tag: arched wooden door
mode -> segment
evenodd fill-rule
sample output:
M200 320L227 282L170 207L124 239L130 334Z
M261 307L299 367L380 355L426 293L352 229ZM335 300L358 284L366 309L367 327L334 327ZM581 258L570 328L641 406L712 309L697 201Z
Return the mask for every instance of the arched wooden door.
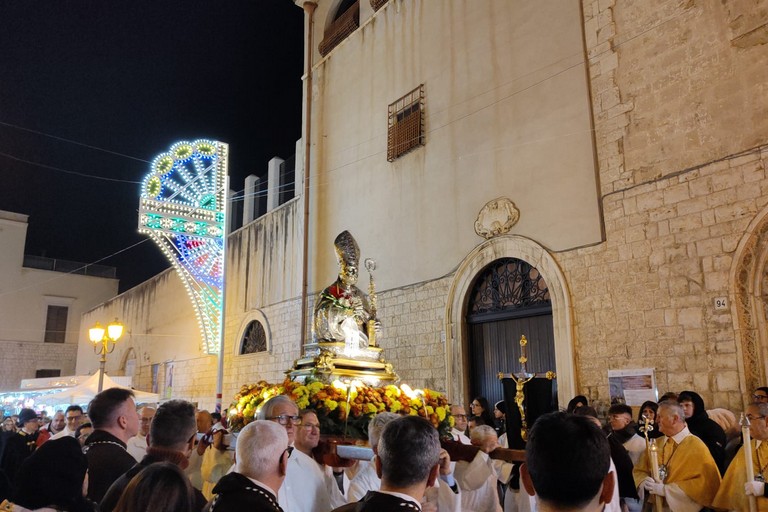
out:
M493 262L475 279L469 300L466 319L468 338L468 373L470 394L468 401L479 395L485 396L491 404L503 399L502 385L498 377L499 373L517 373L522 369L519 360L521 354L520 339L523 334L528 339L527 352L527 371L539 373L556 372L552 310L548 287L538 270L526 262L516 258L504 258Z

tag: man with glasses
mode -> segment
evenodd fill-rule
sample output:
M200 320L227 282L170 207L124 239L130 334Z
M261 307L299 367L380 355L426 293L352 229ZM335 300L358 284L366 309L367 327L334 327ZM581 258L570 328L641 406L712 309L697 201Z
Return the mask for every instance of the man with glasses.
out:
M140 422L139 425L139 430L138 434L127 441L127 451L135 458L137 462L141 461L147 453L147 435L149 434L152 421L156 413L156 409L153 407L146 406L139 409L138 413Z
M749 510L749 496L756 496L758 510L768 510L768 500L765 483L768 478L768 402L754 402L747 407L746 413L752 442L749 448L752 453L754 477L754 481L748 482L746 476L745 456L744 445L739 449L729 466L724 477L717 495L713 503L714 508L732 510Z
M295 449L288 464L286 479L283 485L286 496L281 489L280 496L281 503L286 502L285 510L298 511L325 512L342 505L346 502L329 467L318 463L313 457L312 452L318 445L320 441L320 425L316 412L309 410L299 412L300 423L296 428L296 439L294 445Z
M452 417L454 418L454 426L451 431L454 441L458 441L469 446L472 443L467 435L466 436L468 425L468 417L465 408L460 405L451 405L450 409Z
M267 420L276 422L285 427L290 444L293 445L296 438L296 427L301 424L301 419L298 414L299 410L295 403L288 397L284 395L279 395L268 400L262 407L258 415L258 419L263 420Z
M273 421L258 420L248 424L240 431L236 447L236 461L235 471L222 477L213 490L215 496L206 510L210 512L238 512L242 511L257 512L284 512L277 500L278 492L285 478L291 450L286 430Z
M753 402L764 403L768 403L768 387L760 387L755 390L752 396Z
M51 441L66 436L74 437L76 429L83 423L84 416L82 407L78 405L71 405L65 410L64 415L66 424L61 431L51 436Z
M331 494L332 489L326 489L326 478L319 479L317 471L325 472L311 457L311 450L319 441L319 423L314 413L308 415L309 429L302 429L303 420L295 403L287 396L281 395L272 398L266 402L259 413L259 418L276 422L284 427L291 445L295 446L301 454L297 454L299 462L292 461L288 464L286 477L278 494L279 503L285 512L325 512L345 502L332 477L327 479L336 490L336 494Z

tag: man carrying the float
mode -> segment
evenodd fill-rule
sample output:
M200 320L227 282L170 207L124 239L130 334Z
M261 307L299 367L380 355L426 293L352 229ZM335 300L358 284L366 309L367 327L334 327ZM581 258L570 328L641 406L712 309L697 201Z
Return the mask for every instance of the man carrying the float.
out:
M643 453L633 472L635 483L642 501L645 493L649 493L649 501L654 502L657 497L663 497L665 510L676 512L697 512L703 508L710 508L720 485L720 475L717 467L705 444L698 438L690 433L686 425L682 408L677 402L665 401L660 404L657 415L659 430L667 437L659 438L660 444L657 453L647 451ZM648 457L658 455L658 482L654 478L651 462Z
M371 335L372 321L371 308L365 295L357 286L360 252L359 247L352 235L348 231L344 231L335 238L334 245L340 268L338 279L333 284L322 291L315 307L313 334L317 342L357 339L360 349L368 346ZM378 331L378 322L376 327Z
M729 466L713 504L714 508L743 511L750 510L749 501L749 496L755 496L756 511L768 511L768 501L765 482L768 477L768 403L755 402L749 405L746 411L746 417L749 421L749 431L752 441L749 448L752 453L752 462L754 478L751 482L747 482L746 458L745 447L742 446Z

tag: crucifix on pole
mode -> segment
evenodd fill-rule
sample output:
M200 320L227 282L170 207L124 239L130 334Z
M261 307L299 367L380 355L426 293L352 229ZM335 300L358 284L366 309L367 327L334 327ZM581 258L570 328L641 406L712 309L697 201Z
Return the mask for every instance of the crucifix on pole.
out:
M521 420L521 425L520 434L523 441L527 440L528 425L526 417L526 411L525 402L526 398L525 391L525 385L536 377L544 377L551 380L556 378L556 374L553 370L542 373L529 372L527 365L528 360L527 351L528 341L525 335L522 335L519 342L521 349L521 354L518 360L520 364L520 371L517 373L498 373L499 380L510 379L515 383L515 392L514 401L519 411Z

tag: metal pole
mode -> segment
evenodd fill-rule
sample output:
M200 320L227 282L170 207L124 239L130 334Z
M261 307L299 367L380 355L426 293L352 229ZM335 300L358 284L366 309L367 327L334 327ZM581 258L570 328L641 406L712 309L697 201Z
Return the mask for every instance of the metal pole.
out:
M222 284L222 307L220 323L220 331L219 350L216 391L215 412L222 413L222 407L224 362L226 303L226 267L227 247L229 231L228 210L228 206L229 200L228 196L229 186L229 175L225 176L224 194L225 196L224 207L224 229L225 231L223 243L222 262L222 271L223 275ZM228 144L227 146L227 159L228 157Z
M107 344L106 340L102 340L102 346L100 364L100 370L98 388L99 394L103 388L103 382L105 369Z

